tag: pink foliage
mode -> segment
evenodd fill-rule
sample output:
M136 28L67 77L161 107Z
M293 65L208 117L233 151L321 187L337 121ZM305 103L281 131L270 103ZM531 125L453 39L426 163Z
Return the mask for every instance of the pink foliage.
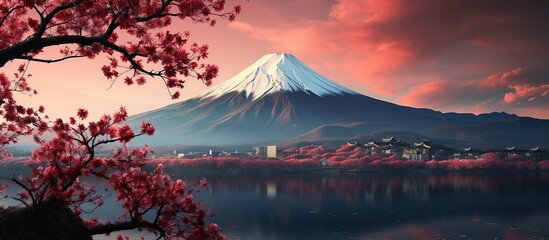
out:
M103 203L102 195L94 188L80 182L81 177L92 176L108 180L117 197L117 201L121 201L125 212L119 222L86 221L92 234L107 233L117 229L122 230L129 226L145 229L167 238L176 237L201 239L224 238L218 227L207 227L204 219L209 215L192 196L195 185L188 186L181 180L172 180L170 176L163 171L164 166L159 163L153 172L144 171L141 167L146 163L149 152L146 146L139 149L128 149L125 144L133 138L148 133L147 128L142 128L140 133L135 134L125 121L126 110L122 108L113 115L105 115L98 121L93 121L85 124L72 121L66 123L58 118L52 127L55 137L48 141L41 141L41 147L35 150L29 162L32 172L31 177L21 177L12 180L24 188L16 198L27 206L39 206L54 202L61 202L71 207L78 216L83 211L81 207L86 202L100 207ZM117 148L109 158L95 158L95 149L102 145L114 142L125 143L122 147ZM154 215L152 220L145 215Z
M544 161L540 161L538 164L540 170L545 170L545 171L549 170L549 160L542 160Z
M208 57L208 46L189 42L190 32L171 32L163 29L171 25L174 18L189 19L195 22L215 25L217 16L232 21L241 11L241 6L236 6L225 13L225 0L199 0L195 1L177 0L136 2L119 0L74 1L54 0L50 1L0 1L0 67L10 60L19 59L42 62L54 62L79 57L94 58L104 52L108 57L108 63L102 66L101 70L107 79L116 79L123 76L125 84L132 85L135 81L139 86L147 83L144 75L160 77L169 89L183 87L184 81L180 77L194 76L209 86L218 73L218 66L199 62ZM59 45L65 45L59 50L60 56L55 59L42 58L42 49ZM161 70L148 69L147 64L161 64ZM124 43L119 42L119 34L126 37ZM171 97L177 98L180 92L174 92Z
M211 157L187 159L157 159L154 161L168 164L175 167L179 166L186 170L200 169L223 170L221 171L230 170L241 170L245 171L252 170L291 170L312 168L316 168L320 167L320 162L312 159L302 159L286 158L282 160L255 158L248 158L224 156L217 157Z
M438 161L431 161L427 162L428 168L434 170L438 169L443 170L479 170L498 169L505 170L503 169L516 170L533 170L542 169L543 162L536 162L529 160L524 159L524 157L518 156L513 156L501 159L500 154L496 153L487 153L482 155L479 159L471 159L467 160L459 159L448 160Z
M355 150L355 149L360 148L355 146L349 145L343 145L343 146L337 149L336 152L337 153L343 153Z
M334 148L314 146L307 146L299 148L292 148L285 152L291 154L281 160L253 158L221 157L214 157L191 159L168 159L156 160L176 166L184 166L184 169L203 168L219 170L291 170L300 170L321 167L325 160L330 168L343 169L386 170L436 170L455 171L499 169L504 170L549 170L549 161L543 161L537 162L514 156L502 159L500 153L488 153L484 154L478 159L460 159L421 161L414 161L402 158L396 155L386 156L379 154L368 155L363 148L348 145L344 145L339 148Z
M240 5L226 11L225 0L175 0L153 1L101 0L26 0L22 1L0 1L0 68L15 60L28 61L19 66L13 76L0 73L0 159L9 159L3 148L7 145L17 143L19 136L32 135L40 146L29 161L5 160L2 164L20 165L24 162L31 167L32 176L11 179L24 189L14 198L28 206L46 205L53 202L67 204L78 215L82 212L81 205L87 203L102 206L102 196L93 188L85 185L80 181L81 177L97 177L109 180L120 201L124 202L127 219L123 222L100 222L96 220L86 220L92 234L106 233L132 228L147 229L165 238L206 239L224 238L219 227L214 224L206 227L203 219L207 214L191 196L193 186L187 186L179 180L172 181L159 165L154 172L146 172L141 169L150 151L146 147L139 149L128 149L126 145L133 138L140 135L153 135L156 129L149 123L143 123L138 134L125 122L127 113L124 107L112 115L104 115L99 121L79 122L88 118L88 111L83 108L78 109L76 116L64 121L60 119L50 122L42 106L36 109L19 105L14 98L14 93L37 94L26 82L31 75L26 73L30 62L54 63L75 58L93 59L101 54L109 60L100 69L106 78L112 81L123 78L126 85L142 85L147 83L145 76L163 80L173 99L181 96L177 90L183 88L184 78L193 77L209 86L218 73L218 66L201 62L208 57L208 46L190 42L190 32L174 32L167 30L175 18L214 25L219 18L233 21L241 11ZM96 156L96 149L108 143L119 143L124 145L116 149L111 157L101 158ZM44 55L45 49L61 46L57 56L50 51ZM49 131L55 136L47 141L41 138L45 131ZM157 216L152 220L146 219L145 215ZM124 35L124 41L119 41L119 35Z
M25 75L26 70L26 66L23 65L19 72L15 74L15 78L10 80L4 73L0 73L0 115L3 119L0 123L0 160L10 156L5 154L5 146L10 144L17 143L19 136L35 134L39 135L46 131L48 127L42 115L44 109L41 105L39 109L35 109L17 104L13 94L16 91L28 94L33 94L32 89L27 85L26 80L30 75Z
M518 155L512 155L504 158L503 160L507 162L514 161L523 161L526 159L522 156L517 154Z

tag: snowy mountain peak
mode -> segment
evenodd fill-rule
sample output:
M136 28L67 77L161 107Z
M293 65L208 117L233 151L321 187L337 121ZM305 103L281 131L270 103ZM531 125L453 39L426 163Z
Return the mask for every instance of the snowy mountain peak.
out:
M256 99L266 95L278 92L304 92L310 95L316 95L321 97L327 95L359 94L326 78L305 65L291 54L287 53L272 53L264 56L235 76L204 93L200 98L218 97L230 92L241 92L245 93L246 97Z

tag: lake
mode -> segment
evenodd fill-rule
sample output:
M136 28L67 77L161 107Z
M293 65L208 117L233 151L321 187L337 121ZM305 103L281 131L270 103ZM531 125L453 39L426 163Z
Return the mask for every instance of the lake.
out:
M526 172L516 173L479 172L471 173L440 173L418 172L395 173L297 172L273 174L249 173L195 175L177 173L179 177L191 182L206 176L210 185L194 196L203 201L215 214L213 221L219 224L230 239L549 239L549 173ZM100 209L93 214L101 218L112 218L113 210L118 207L112 198L107 198L106 208ZM108 237L98 236L94 239L114 239L114 235ZM136 240L140 233L130 232Z

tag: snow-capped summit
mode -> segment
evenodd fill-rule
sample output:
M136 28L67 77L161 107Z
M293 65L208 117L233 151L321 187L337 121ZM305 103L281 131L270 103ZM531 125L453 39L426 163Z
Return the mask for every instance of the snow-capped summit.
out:
M230 92L243 92L247 98L251 98L254 100L266 95L278 92L304 92L310 95L313 94L321 97L327 95L357 94L356 92L349 89L330 80L311 69L291 54L285 53L273 53L265 55L254 63L230 79L204 93L200 98L218 97Z

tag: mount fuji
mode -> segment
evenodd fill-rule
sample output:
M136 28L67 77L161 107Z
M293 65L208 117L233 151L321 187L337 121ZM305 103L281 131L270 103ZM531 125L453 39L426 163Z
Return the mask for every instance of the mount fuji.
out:
M396 133L429 137L454 147L473 146L480 148L497 148L506 146L529 147L534 146L549 147L549 120L526 118L504 113L495 113L476 115L471 114L443 113L428 109L421 109L402 106L368 97L345 87L319 74L290 54L276 53L264 56L235 76L196 97L158 109L129 117L129 123L136 127L143 121L149 121L156 126L156 134L152 137L135 139L140 143L147 143L153 145L202 145L213 146L300 143L305 142L310 143L341 142L354 137L367 134L388 134Z

